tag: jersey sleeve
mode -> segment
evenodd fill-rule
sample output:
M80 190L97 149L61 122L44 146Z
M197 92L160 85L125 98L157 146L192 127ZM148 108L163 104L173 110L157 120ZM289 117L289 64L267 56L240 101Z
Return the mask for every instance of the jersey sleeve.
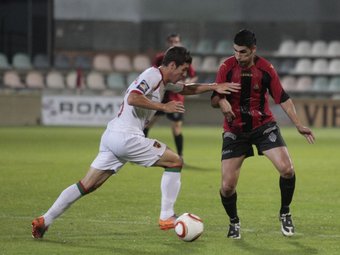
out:
M227 67L225 63L222 63L219 68L216 76L215 82L217 83L221 83L226 82L226 79ZM224 95L220 94L215 91L214 90L211 96L211 100L214 96L218 95L221 98L225 97Z
M157 88L162 79L161 73L157 72L152 71L154 70L148 69L150 70L146 71L140 75L136 81L132 86L130 90L130 93L136 93L140 94L147 95L153 92L155 88Z
M287 94L283 88L278 75L276 71L272 65L270 63L269 72L272 79L271 80L269 91L269 92L274 100L275 103L278 104L282 103L289 99L289 95Z

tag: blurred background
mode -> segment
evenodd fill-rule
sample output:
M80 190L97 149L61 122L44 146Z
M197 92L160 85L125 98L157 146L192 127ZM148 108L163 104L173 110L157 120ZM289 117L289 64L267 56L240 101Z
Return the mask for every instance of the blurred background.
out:
M232 41L234 34L242 28L252 29L257 37L258 54L270 60L278 72L283 86L295 101L298 113L306 125L321 127L340 127L340 2L336 0L289 0L283 1L247 0L212 0L206 1L182 0L0 0L0 125L72 125L101 126L112 117L119 107L121 96L129 84L137 77L140 72L149 67L156 53L165 50L165 40L167 35L175 32L181 35L183 45L190 49L193 56L193 64L200 82L213 82L219 65L223 59L233 54ZM219 125L222 120L219 112L209 107L209 94L191 97L186 101L187 113L185 119L188 125ZM286 126L290 123L279 108L273 105L273 110L280 122Z

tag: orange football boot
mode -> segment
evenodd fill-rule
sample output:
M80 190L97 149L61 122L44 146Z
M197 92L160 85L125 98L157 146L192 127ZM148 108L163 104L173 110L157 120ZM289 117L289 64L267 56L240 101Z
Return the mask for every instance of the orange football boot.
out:
M36 239L44 238L43 237L44 233L48 230L48 227L45 226L45 222L43 216L39 216L41 217L35 218L32 222L32 237Z
M160 218L159 222L159 226L161 230L167 230L171 229L175 227L175 222L177 218L177 217L178 216L174 215L165 220L161 220Z

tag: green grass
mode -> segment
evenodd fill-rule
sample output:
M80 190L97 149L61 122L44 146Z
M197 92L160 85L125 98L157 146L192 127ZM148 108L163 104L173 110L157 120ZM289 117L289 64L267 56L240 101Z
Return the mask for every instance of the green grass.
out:
M43 240L32 240L30 220L46 211L63 189L79 180L84 174L97 153L100 136L104 128L72 128L14 127L0 129L0 255L7 254L143 254L232 254L283 255L290 254L303 255L318 254L322 255L339 254L340 242L340 205L339 201L340 159L340 129L315 129L316 144L310 145L293 129L282 130L297 172L297 186L292 208L297 234L291 238L284 238L280 232L278 218L279 200L278 175L269 161L263 157L254 157L246 160L242 169L238 189L238 208L242 223L242 240L230 240L226 238L227 218L219 199L221 128L200 128L188 127L184 128L185 140L185 165L182 176L182 188L176 207L177 213L190 212L197 214L204 220L205 230L202 236L192 244L178 240L173 231L164 232L159 230L157 225L160 201L160 180L163 170L159 168L145 168L128 163L117 175L112 177L96 192L79 200L60 218L52 225ZM174 148L169 128L155 127L150 134Z

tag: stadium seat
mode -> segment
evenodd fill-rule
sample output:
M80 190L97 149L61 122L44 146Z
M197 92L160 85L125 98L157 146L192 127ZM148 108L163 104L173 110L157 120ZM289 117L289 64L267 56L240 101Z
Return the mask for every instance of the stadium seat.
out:
M6 55L2 53L0 53L0 70L7 70L11 68L11 64L10 66L8 59Z
M315 74L325 74L329 72L329 71L328 61L325 59L320 58L322 59L315 59L312 66L312 72Z
M104 76L100 73L96 71L91 71L86 77L86 83L88 88L94 90L103 90L106 88L105 79L104 81Z
M112 67L111 63L110 56L109 56L105 54L98 54L94 56L93 61L93 66L94 70L98 71L102 71L107 72L112 71Z
M209 54L214 52L214 46L213 42L209 39L203 39L198 42L195 52L201 54Z
M134 56L132 63L134 71L139 72L141 72L150 67L151 67L151 63L150 59L147 55L141 54L136 54L138 55Z
M123 74L114 72L112 73L110 73L107 78L107 82L108 88L116 90L125 90L126 86L125 78Z
M215 81L216 75L217 74L213 74L209 73L210 74L207 74L204 78L203 82L206 83L213 83ZM205 97L209 94L201 94L200 97Z
M284 76L281 80L282 86L284 89L284 90L289 91L294 91L298 88L295 87L297 86L296 82L296 78L293 76L288 75Z
M297 61L294 69L294 73L303 74L308 74L312 72L312 69L313 63L311 59L302 58Z
M330 60L328 69L328 73L333 74L340 74L340 59L333 59L331 60Z
M54 63L54 67L58 69L62 69L66 70L71 68L71 61L69 57L63 54L58 54L55 56Z
M219 63L217 61L217 57L213 56L205 56L202 62L201 69L202 72L216 72L218 68Z
M327 55L327 43L325 41L319 40L313 42L311 51L311 55L316 56L322 57Z
M113 69L118 72L130 72L133 70L131 62L130 57L124 54L118 54L120 55L116 55L113 59Z
M340 76L336 76L334 78L333 76L330 80L329 85L329 91L340 91Z
M139 73L135 72L131 72L127 74L126 83L127 87L128 86L134 82L139 75Z
M92 67L92 61L91 57L82 55L76 55L74 58L74 67L76 68L80 68L86 70L90 70Z
M194 49L195 49L196 46L194 41L190 39L186 38L187 39L182 39L181 42L182 42L181 44L185 47L191 51Z
M335 57L339 57L340 55L340 41L332 41L330 42L329 42L327 50L327 55L330 56Z
M77 83L79 82L79 88L84 88L85 86L84 78L83 75L81 75L81 73L74 71L70 71L66 76L66 87L70 89L74 89L78 87ZM80 74L81 76L79 76Z
M223 54L228 55L233 53L233 43L229 40L222 40L218 42L215 49L215 53L218 54Z
M47 88L56 89L61 89L65 88L65 84L64 77L59 71L51 71L47 74L46 79L46 84Z
M32 64L29 57L26 53L15 53L12 60L12 66L17 69L20 70L27 70L32 69Z
M50 68L50 65L49 60L47 55L43 54L38 54L33 57L33 66L37 69L46 69Z
M37 89L42 89L45 87L44 82L44 78L42 74L38 71L29 71L26 76L25 81L26 85L28 88Z
M313 88L312 83L312 78L309 76L302 76L297 79L296 88L297 91L312 91Z
M327 77L323 76L318 76L320 77L315 77L313 81L313 90L318 91L328 91L329 89L329 81Z
M3 80L4 85L11 88L25 88L24 84L22 83L19 75L16 71L12 70L13 71L7 71L4 73Z
M284 59L279 66L278 66L276 70L280 73L283 74L287 74L293 71L295 67L295 65L296 65L294 60L292 59Z
M298 56L307 56L311 55L311 53L312 45L310 41L303 40L298 42L297 42L295 50L295 55Z
M279 59L275 58L268 58L267 60L272 64L276 71L277 70L278 72L278 69L280 66L281 61Z
M221 57L218 62L218 67L223 63L225 62L228 57Z
M280 43L277 53L277 55L285 56L289 56L294 55L295 51L296 43L292 40L285 40Z
M196 71L200 71L201 69L202 62L202 58L199 56L193 56L192 59L192 66Z

